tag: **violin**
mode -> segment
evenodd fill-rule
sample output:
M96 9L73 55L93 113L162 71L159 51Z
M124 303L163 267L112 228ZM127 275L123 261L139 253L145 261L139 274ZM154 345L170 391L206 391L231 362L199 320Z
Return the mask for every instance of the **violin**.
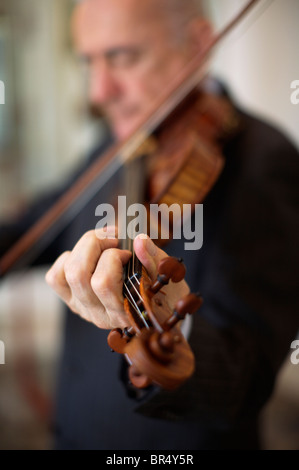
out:
M221 146L238 128L237 113L226 98L217 98L196 90L180 106L180 112L168 117L167 121L143 144L131 160L126 163L126 196L128 204L144 200L144 192L147 187L148 214L146 228L140 231L146 233L157 221L151 217L151 203L168 208L175 203L180 209L187 203L193 207L204 198L217 179L224 165ZM177 302L172 312L163 289L169 282L178 283L184 279L186 271L183 261L171 257L163 259L158 266L158 275L156 280L151 280L134 253L133 242L136 234L132 233L125 240L122 247L132 252L132 258L125 269L123 294L125 311L131 326L123 330L113 329L108 336L108 343L112 351L123 354L129 365L128 373L131 384L138 388L145 388L153 383L167 390L174 390L193 375L195 364L194 355L179 326L186 316L196 313L203 303L202 295L191 293ZM157 244L162 247L165 243L162 237L163 227L171 222L171 230L182 223L181 219L183 211L173 212L171 221L162 217L157 228L158 236ZM145 170L151 167L150 178L146 177ZM195 133L195 129L201 129L203 133L202 137ZM130 219L126 219L126 226L130 224ZM146 157L150 162L146 165ZM139 183L132 185L132 181Z
M181 207L189 203L193 208L201 203L217 181L225 164L222 148L226 140L237 131L239 124L238 113L225 97L213 97L202 91L200 86L206 75L206 64L211 54L233 27L239 23L259 0L251 0L225 28L214 39L211 44L188 64L156 101L136 130L127 140L116 145L94 163L61 198L0 260L0 276L18 267L45 245L45 235L51 231L52 239L71 220L111 177L120 167L125 167L127 180L131 182L134 172L139 176L133 180L139 182L133 195L129 190L131 201L165 204L169 206L175 202ZM167 257L159 264L157 279L152 280L135 255L131 237L123 247L132 250L132 258L124 270L124 307L130 327L124 330L116 329L108 334L108 344L112 350L124 355L129 365L129 377L135 387L144 388L154 383L165 389L172 390L178 387L194 373L194 355L180 328L180 323L187 315L197 313L203 302L201 295L191 293L178 301L173 311L169 306L164 290L169 282L177 283L184 279L186 271L182 260ZM183 221L173 216L172 229ZM162 231L163 219L157 231ZM164 243L160 236L160 245Z

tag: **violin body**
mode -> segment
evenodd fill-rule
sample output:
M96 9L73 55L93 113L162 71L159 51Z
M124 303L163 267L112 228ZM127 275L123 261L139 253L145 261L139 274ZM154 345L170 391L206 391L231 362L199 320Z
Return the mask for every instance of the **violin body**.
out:
M220 176L225 164L223 153L223 146L240 128L240 119L236 110L226 97L210 95L198 89L189 96L158 130L154 135L157 150L151 153L148 162L147 199L149 203L148 226L152 228L155 223L155 217L151 217L150 204L158 204L161 209L162 216L159 227L154 227L153 233L159 233L158 242L160 246L166 244L163 240L163 223L167 224L166 233L168 233L169 219L167 210L167 218L163 221L163 205L169 207L176 203L180 208L177 218L175 210L172 214L170 237L175 226L180 226L183 222L182 215L185 204L190 205L193 213L196 204L202 203Z

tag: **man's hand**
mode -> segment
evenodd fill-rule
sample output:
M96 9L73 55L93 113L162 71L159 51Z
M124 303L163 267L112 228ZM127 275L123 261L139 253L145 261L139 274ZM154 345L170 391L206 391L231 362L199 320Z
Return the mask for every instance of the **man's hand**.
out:
M46 281L69 307L74 312L78 314L84 319L103 329L122 328L130 326L123 305L123 297L122 293L123 283L123 267L130 260L131 252L118 249L118 239L108 237L115 233L112 227L108 231L98 230L85 233L71 252L65 252L58 258L46 275ZM141 236L134 239L134 249L136 254L152 279L156 278L158 265L161 259L167 257L166 253L157 247L148 237ZM169 297L169 302L172 308L178 299L189 293L189 288L184 280L175 285L171 283L164 289Z

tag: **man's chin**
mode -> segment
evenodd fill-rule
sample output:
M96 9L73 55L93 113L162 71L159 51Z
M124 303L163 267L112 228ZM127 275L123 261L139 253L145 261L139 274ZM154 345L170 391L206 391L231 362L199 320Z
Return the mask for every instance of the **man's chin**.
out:
M128 117L123 119L119 121L114 120L110 120L114 134L117 140L119 141L123 141L129 138L133 133L133 132L137 130L141 123L141 118L138 114L138 118L137 116L133 118L133 116Z
M124 141L129 138L132 134L135 129L136 131L136 126L120 125L118 126L113 126L114 134L117 140L120 141Z

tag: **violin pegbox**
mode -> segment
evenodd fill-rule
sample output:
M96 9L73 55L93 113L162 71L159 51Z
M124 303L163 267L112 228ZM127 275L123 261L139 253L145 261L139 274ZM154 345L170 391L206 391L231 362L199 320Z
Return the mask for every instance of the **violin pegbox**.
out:
M186 269L183 263L183 260L171 257L163 258L158 267L158 273L156 281L150 285L149 290L147 293L149 298L156 295L160 291L164 286L168 285L170 281L174 283L178 283L184 279L186 273ZM191 315L195 313L201 307L203 300L200 294L196 294L190 293L176 303L174 310L167 320L162 323L162 327L164 331L169 331L179 322L185 319L188 314ZM154 300L155 305L159 307L165 307L163 300L163 298L156 296ZM145 296L146 298L146 293L144 291Z
M179 324L188 314L194 314L201 306L203 301L201 296L192 293L177 301L174 310L170 309L164 287L171 282L178 283L184 279L186 271L185 267L181 259L168 257L160 261L157 278L153 283L144 268L142 274L139 285L140 290L138 294L139 306L146 320L146 327L140 328L140 322L136 316L129 302L125 298L125 309L131 324L131 328L123 330L117 329L111 331L108 337L108 343L113 350L125 355L129 366L129 379L136 388L145 388L154 383L168 390L175 389L193 374L195 363L194 356L190 347L182 333Z
M162 287L168 284L170 280L175 283L177 283L183 280L186 273L186 269L182 259L178 259L173 257L167 257L160 261L158 268L158 273L156 281L150 286L150 291L154 294L158 292Z

